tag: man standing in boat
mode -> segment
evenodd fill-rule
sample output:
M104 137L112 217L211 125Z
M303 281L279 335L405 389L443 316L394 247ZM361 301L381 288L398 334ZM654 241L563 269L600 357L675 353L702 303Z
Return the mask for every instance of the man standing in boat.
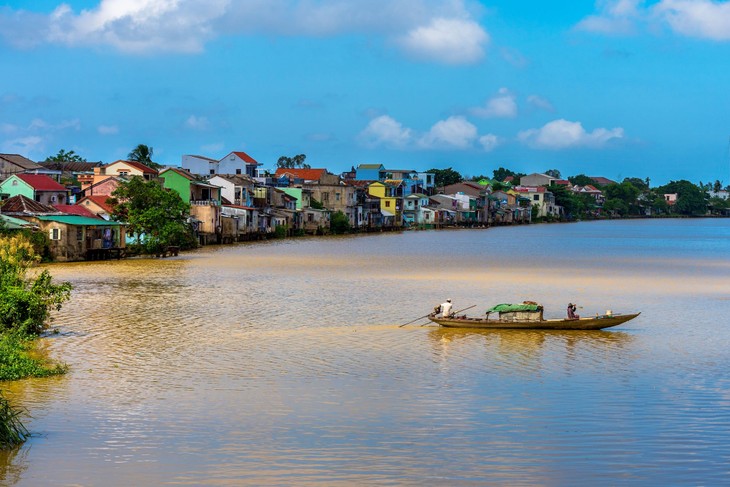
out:
M445 303L441 304L442 318L447 318L451 316L452 305L450 297L449 299L447 299Z
M576 305L572 303L569 303L567 309L567 315L568 319L578 319L581 317L580 316L576 314Z

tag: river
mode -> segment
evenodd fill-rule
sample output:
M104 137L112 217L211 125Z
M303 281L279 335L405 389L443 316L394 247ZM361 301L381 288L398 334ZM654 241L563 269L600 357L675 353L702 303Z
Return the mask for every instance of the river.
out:
M0 483L11 486L248 485L717 485L730 483L730 219L666 220L596 222L298 239L209 247L173 258L50 265L54 278L74 283L73 299L56 316L57 333L41 341L45 352L71 366L66 376L3 384L13 402L23 405L32 417L26 423L35 435L19 450L0 456ZM535 299L545 306L545 317L561 317L569 300L580 304L582 314L643 312L640 317L617 328L598 332L464 331L403 324L425 314L449 296L457 309L477 304L469 313L481 314L489 305Z

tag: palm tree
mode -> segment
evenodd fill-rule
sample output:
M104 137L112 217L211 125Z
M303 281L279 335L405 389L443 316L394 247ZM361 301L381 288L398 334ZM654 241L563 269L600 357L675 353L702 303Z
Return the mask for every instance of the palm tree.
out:
M153 148L144 144L138 144L128 155L129 160L141 163L146 165L154 169L160 168L160 165L152 161Z

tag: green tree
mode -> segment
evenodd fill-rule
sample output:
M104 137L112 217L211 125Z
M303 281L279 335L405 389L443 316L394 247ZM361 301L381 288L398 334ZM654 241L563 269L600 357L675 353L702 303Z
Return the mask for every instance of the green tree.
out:
M349 218L343 212L338 210L338 211L332 214L330 220L330 231L334 234L341 234L348 233L351 229Z
M623 182L627 182L630 183L641 191L645 191L649 189L648 181L649 179L647 178L643 180L640 178L632 177L624 178Z
M282 156L278 159L277 164L277 168L286 168L291 169L295 168L310 169L311 167L310 165L305 163L306 155L304 154L299 154L292 157Z
M177 192L164 189L157 181L145 181L139 177L134 177L123 183L111 194L115 199L113 219L125 222L129 233L136 236L137 242L145 253L154 254L163 251L169 246L178 246L183 249L194 248L196 244L188 219L190 209Z
M639 207L637 198L642 191L630 182L625 181L621 183L613 184L606 186L603 191L606 196L606 202L603 209L607 209L606 204L609 209L621 215L639 214Z
M561 172L557 169L550 169L546 171L545 174L551 177L556 179L560 179L561 177Z
M66 151L62 149L54 156L48 156L45 161L60 162L86 162L86 160L72 150L70 151Z
M717 179L713 185L713 192L717 193L718 192L722 190L722 182L718 180Z
M129 160L141 163L149 167L154 169L158 169L162 167L161 165L156 163L152 161L153 152L153 148L144 144L138 144L128 155Z
M707 209L707 197L705 190L686 180L672 181L668 184L656 189L658 194L677 194L677 200L672 209L675 212L682 215L701 215L706 213Z
M512 176L514 181L518 184L521 177L526 175L524 173L520 173L507 169L503 167L499 167L499 168L493 171L493 179L496 181L504 182L507 177Z
M71 285L67 283L55 284L48 270L44 270L36 276L28 277L28 270L40 260L31 242L22 235L0 237L0 332L16 331L24 335L36 335L47 329L51 316L51 311L60 309L62 304L70 298Z
M464 180L462 175L450 167L445 169L431 169L425 172L434 173L435 181L435 185L438 187L443 187L449 185L458 183Z
M568 177L568 179L571 183L573 185L581 186L585 186L590 185L595 186L595 181L591 178L583 174L579 174L574 176Z

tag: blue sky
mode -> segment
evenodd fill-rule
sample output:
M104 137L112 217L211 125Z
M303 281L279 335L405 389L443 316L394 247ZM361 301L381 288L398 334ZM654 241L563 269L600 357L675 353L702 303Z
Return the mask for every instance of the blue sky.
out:
M489 174L500 166L527 173L557 168L566 176L581 173L615 178L649 176L655 184L681 179L730 182L730 2L703 0L608 0L571 2L435 0L95 0L75 1L8 1L0 9L0 60L4 68L0 89L0 152L19 153L38 161L61 150L74 150L89 160L109 162L125 157L136 144L152 145L157 162L176 166L184 153L218 158L241 149L271 169L280 155L306 154L309 164L339 172L361 163L381 163L392 168L453 168L465 175Z

